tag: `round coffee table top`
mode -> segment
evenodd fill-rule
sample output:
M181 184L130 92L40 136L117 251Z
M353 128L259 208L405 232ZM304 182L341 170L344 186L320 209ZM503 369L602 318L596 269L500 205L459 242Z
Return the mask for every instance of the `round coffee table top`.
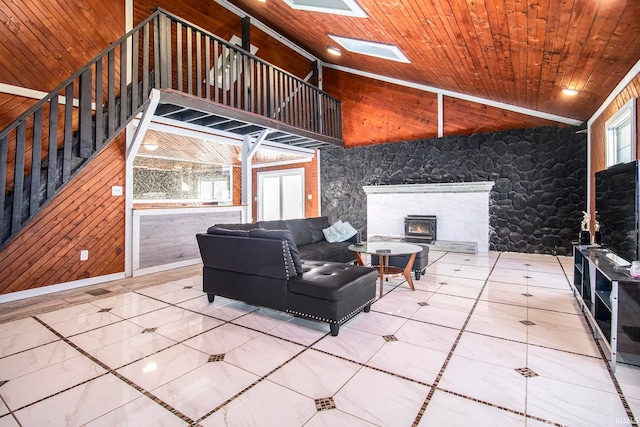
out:
M377 241L375 242L361 242L363 243L349 245L348 249L354 252L371 254L376 255L386 255L390 256L401 255L409 255L421 252L424 248L421 246L407 243L386 241Z

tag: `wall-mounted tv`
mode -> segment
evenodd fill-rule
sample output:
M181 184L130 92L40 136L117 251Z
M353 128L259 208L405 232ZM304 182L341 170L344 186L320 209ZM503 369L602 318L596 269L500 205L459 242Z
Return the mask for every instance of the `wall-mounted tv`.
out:
M639 173L639 161L635 161L627 163L615 165L595 174L596 210L596 218L600 225L600 230L602 237L602 245L620 257L629 262L640 260L639 221L639 212L640 208L638 195Z

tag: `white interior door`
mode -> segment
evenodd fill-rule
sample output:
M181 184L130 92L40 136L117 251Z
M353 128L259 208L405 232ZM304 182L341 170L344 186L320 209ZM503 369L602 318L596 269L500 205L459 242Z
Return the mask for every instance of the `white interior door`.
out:
M273 172L264 172L258 173L258 219L263 221L284 219L301 218L305 217L304 206L304 169L290 169L286 170Z

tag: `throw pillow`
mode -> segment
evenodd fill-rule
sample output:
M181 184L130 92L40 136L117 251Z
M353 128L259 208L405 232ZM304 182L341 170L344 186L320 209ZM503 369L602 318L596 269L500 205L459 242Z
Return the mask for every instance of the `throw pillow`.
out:
M297 274L302 273L302 267L298 250L291 231L287 230L269 230L257 228L250 231L249 233L249 237L273 239L276 240L285 240L288 244L291 257Z
M341 219L339 221L335 223L329 227L322 230L324 235L327 242L332 243L339 242L340 240L341 234L340 227L342 223Z
M326 240L331 243L339 242L343 242L350 239L357 234L357 230L351 226L348 222L343 222L339 220L331 226L323 230L324 235Z
M354 236L359 232L347 222L343 222L341 229L341 233L342 233L341 237L341 241L345 241L348 240Z

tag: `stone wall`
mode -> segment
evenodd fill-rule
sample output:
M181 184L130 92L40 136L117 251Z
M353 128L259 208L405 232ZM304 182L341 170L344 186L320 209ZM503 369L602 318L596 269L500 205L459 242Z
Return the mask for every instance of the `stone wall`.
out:
M571 241L578 239L582 210L586 210L586 134L576 134L577 127L539 127L526 129L374 145L347 149L327 149L321 151L321 181L322 213L334 221L338 219L349 222L366 236L366 196L361 186L368 185L486 181L495 181L489 202L490 225L489 250L567 255L571 254Z

